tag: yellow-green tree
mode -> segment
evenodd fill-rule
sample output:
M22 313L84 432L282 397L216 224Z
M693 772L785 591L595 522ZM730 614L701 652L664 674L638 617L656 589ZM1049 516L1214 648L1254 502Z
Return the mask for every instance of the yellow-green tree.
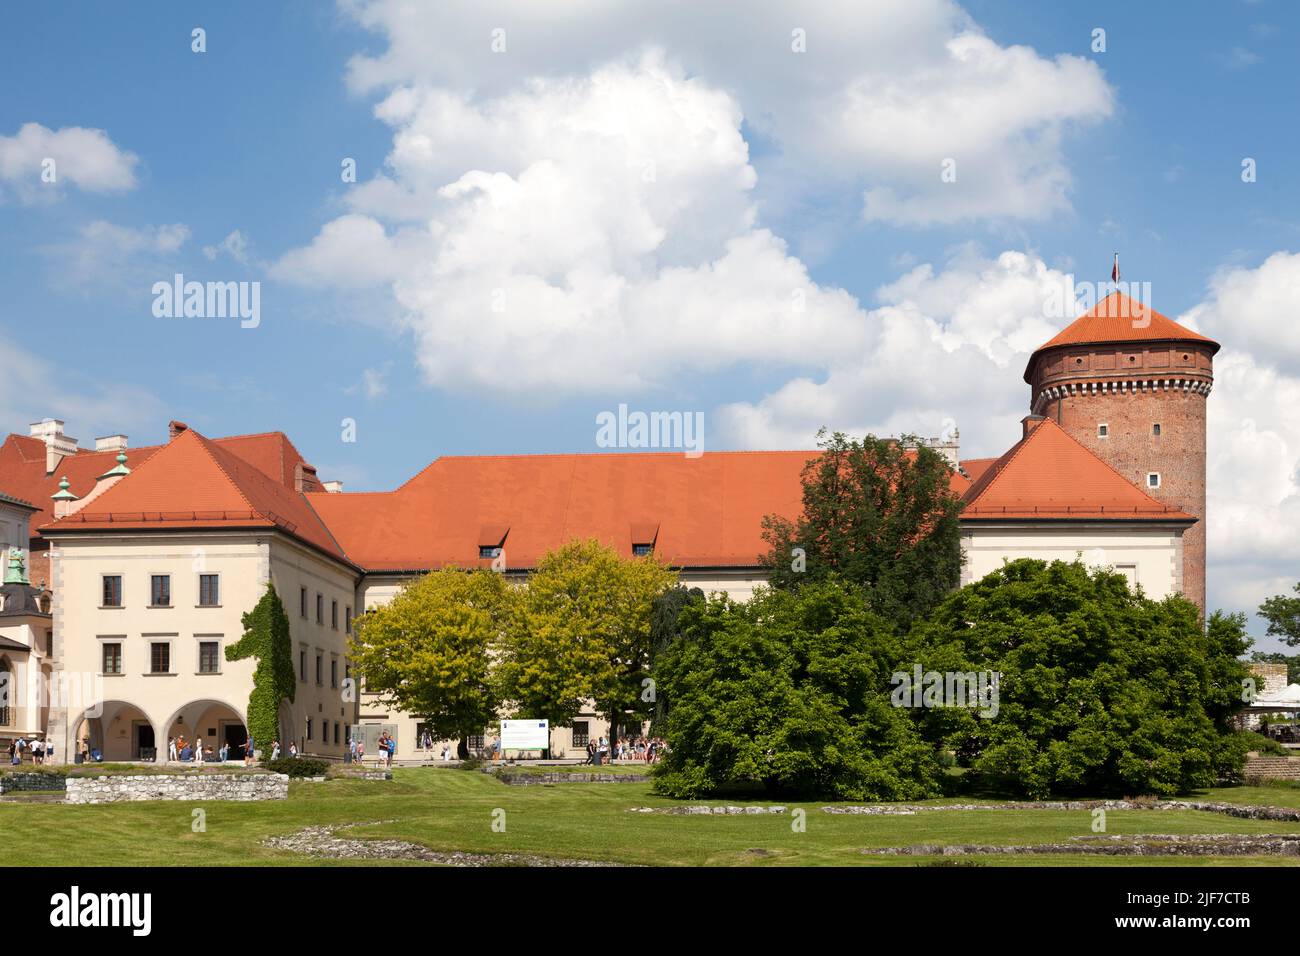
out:
M401 590L390 603L367 613L357 621L351 654L368 691L378 692L401 709L426 721L435 737L460 740L463 755L467 736L481 733L496 717L500 702L492 675L493 657L504 630L512 598L511 590L500 575L484 570L465 571L453 568L431 572Z
M609 719L612 733L616 724L650 716L654 705L653 685L647 685L651 652L651 611L654 600L676 582L677 574L650 556L627 559L595 540L574 541L546 555L517 597L503 648L499 677L502 694L517 715L548 719L552 726L570 726L587 698L595 699L597 711Z

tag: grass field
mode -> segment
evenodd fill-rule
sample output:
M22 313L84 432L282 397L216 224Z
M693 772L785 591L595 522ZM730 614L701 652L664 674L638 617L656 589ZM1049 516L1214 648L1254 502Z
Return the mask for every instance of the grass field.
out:
M288 800L250 803L150 802L92 806L0 802L0 861L6 865L145 866L230 865L320 865L321 861L261 846L266 837L289 835L308 825L387 822L340 833L347 837L400 839L435 849L488 853L511 853L648 865L920 865L927 858L871 856L863 848L924 843L1014 844L1065 841L1091 832L1089 811L1022 810L953 811L912 816L855 816L822 813L821 803L789 804L807 809L807 832L792 832L790 815L684 816L628 813L630 806L681 806L653 795L644 783L508 786L484 773L430 768L396 769L393 781L332 780L324 783L293 782ZM1112 834L1165 833L1300 833L1300 823L1248 820L1199 811L1107 811L1107 831ZM1297 865L1300 858L1106 858L1059 856L997 857L986 860L993 865ZM1300 807L1300 786L1206 790L1194 798ZM206 811L206 832L191 832L192 809ZM506 832L492 831L493 810L505 810ZM369 861L339 861L339 865L371 865Z

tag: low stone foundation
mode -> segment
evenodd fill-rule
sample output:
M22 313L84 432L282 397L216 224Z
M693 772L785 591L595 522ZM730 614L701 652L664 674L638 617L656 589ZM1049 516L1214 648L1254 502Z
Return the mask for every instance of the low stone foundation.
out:
M251 773L243 774L129 775L86 777L68 777L67 782L67 804L93 804L155 800L200 801L222 800L239 801L287 799L289 778L284 774Z
M1151 834L1137 836L1119 835L1074 837L1067 843L1018 845L940 844L923 844L906 847L865 848L861 852L866 855L907 856L1037 855L1050 854L1122 856L1300 856L1300 834L1266 834L1254 835L1220 834L1189 835Z
M691 805L689 806L655 807L637 807L629 808L628 812L676 815L696 815L783 814L787 812L787 807L778 805L768 806L717 806Z
M12 792L55 792L64 791L66 787L66 779L60 774L24 773L0 774L0 794Z
M1254 780L1300 780L1300 757L1266 756L1257 756L1247 758L1242 773L1243 779L1248 783Z

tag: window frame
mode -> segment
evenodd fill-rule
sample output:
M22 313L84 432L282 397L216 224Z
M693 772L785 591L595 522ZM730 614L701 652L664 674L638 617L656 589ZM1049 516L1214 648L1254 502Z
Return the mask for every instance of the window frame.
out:
M101 574L101 601L100 608L110 608L119 609L125 606L123 602L124 594L124 575L120 572ZM116 580L116 603L105 603L108 596L106 583L110 580Z
M173 604L173 597L170 573L155 573L151 572L149 577L150 583L149 608L171 608ZM160 603L156 601L158 589L157 585L159 581L165 582L165 591L166 603Z
M1109 422L1098 422L1097 427L1097 438L1109 438Z
M160 638L153 636L147 636L149 646L148 669L147 674L151 676L175 676L173 653L173 638ZM155 650L160 647L165 647L167 656L167 670L156 670L155 665Z
M223 649L224 641L222 635L200 634L196 636L196 674L203 676L218 676L222 673ZM215 645L215 670L203 670L203 649L206 644Z
M219 572L200 572L198 575L198 594L197 607L221 607L221 576ZM204 578L210 578L214 580L215 584L215 600L209 603L204 601Z
M1162 475L1158 472L1149 472L1146 476L1146 490L1157 490L1161 488L1162 484ZM1153 485L1152 481L1153 477L1155 481Z

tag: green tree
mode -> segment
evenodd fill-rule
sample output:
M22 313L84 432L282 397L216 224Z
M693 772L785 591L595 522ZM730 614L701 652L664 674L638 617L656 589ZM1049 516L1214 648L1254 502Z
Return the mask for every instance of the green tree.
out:
M1267 635L1280 637L1286 645L1294 647L1300 646L1300 596L1293 597L1278 595L1265 599L1257 613L1268 621ZM1293 589L1300 595L1300 582Z
M543 557L521 593L503 650L499 674L503 694L517 715L549 720L552 726L570 726L587 699L594 699L598 712L609 718L612 732L630 717L650 716L654 695L644 695L650 657L650 618L652 602L676 581L676 574L650 557L626 559L594 540L571 542Z
M796 521L773 515L764 518L764 540L772 547L766 558L773 586L786 589L833 577L865 587L871 608L903 629L933 608L959 584L961 564L959 516L961 501L951 488L952 469L942 455L908 435L898 441L867 436L859 442L837 432L827 440L824 429L817 435L821 454L807 463L802 472L803 511Z
M1241 659L1249 644L1243 615L1213 614L1202 624L1196 606L1179 595L1155 601L1131 592L1123 575L1071 563L1016 560L952 595L909 635L910 652L926 670L999 673L996 715L986 720L970 710L947 708L917 713L929 739L943 739L985 781L1003 791L1041 798L1054 794L1171 796L1239 774L1246 749L1229 720L1241 707L1242 682L1249 673Z
M918 799L939 796L942 772L935 748L923 740L909 712L891 705L892 676L904 665L903 649L888 625L868 608L860 589L828 580L809 582L794 592L762 588L749 603L737 604L724 597L687 605L680 614L681 635L656 657L655 680L671 703L664 729L669 748L655 777L656 790L675 797L696 798L736 789L760 788L773 794L830 799L877 800Z
M391 602L365 614L357 621L351 651L353 662L364 679L366 690L380 693L394 705L428 723L435 738L458 739L462 756L467 753L467 737L481 733L496 718L500 702L492 674L493 657L506 625L512 600L511 589L501 575L487 570L466 571L450 568L431 572L401 590Z
M248 730L255 747L268 748L271 742L282 736L279 726L279 708L282 700L294 701L296 689L289 620L273 584L268 581L265 593L252 610L242 615L243 636L224 650L226 659L233 662L252 657L257 660L247 712Z
M650 667L653 672L656 659L680 636L679 621L682 610L689 605L703 602L706 597L702 589L679 585L664 592L652 603L650 640L651 646ZM653 711L651 719L651 734L658 735L663 732L668 703L662 689L655 685L654 690Z

